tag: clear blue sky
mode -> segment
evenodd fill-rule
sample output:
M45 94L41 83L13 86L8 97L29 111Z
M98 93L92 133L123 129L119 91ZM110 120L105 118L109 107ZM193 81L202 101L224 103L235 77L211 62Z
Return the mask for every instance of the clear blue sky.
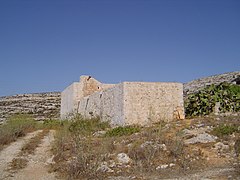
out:
M0 96L24 93L55 91L61 91L74 81L78 81L80 74L92 75L102 82L111 83L118 83L124 81L169 81L186 82L201 77L227 72L240 70L240 0L234 0L0 0Z

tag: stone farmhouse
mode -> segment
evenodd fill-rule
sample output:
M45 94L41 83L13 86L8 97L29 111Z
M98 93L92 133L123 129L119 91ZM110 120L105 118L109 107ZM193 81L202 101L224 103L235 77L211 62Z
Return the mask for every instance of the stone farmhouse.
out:
M96 80L90 76L80 76L80 82L74 82L61 93L61 118L66 119L71 115L77 113L86 118L100 117L101 120L108 121L113 125L121 125L121 126L134 124L145 125L162 121L171 121L175 119L184 119L183 85L182 83L158 82L124 82L117 84L104 84Z

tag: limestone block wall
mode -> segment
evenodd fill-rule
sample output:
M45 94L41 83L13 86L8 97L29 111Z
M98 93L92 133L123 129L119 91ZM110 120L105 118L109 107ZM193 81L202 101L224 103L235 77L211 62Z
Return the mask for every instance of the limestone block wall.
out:
M123 98L124 94L123 93L123 84L118 84L111 88L106 89L102 91L93 93L92 95L84 97L79 101L79 105L78 112L82 115L87 118L98 117L105 121L109 121L112 125L124 125L125 121L124 119L123 102Z
M60 110L61 117L62 119L66 118L69 114L73 113L77 113L76 112L78 105L79 100L82 98L82 90L81 92L82 87L80 83L74 82L64 90L61 94L61 112Z
M96 80L90 76L80 76L80 83L74 83L64 90L61 95L61 117L66 118L71 113L78 113L86 118L99 117L104 121L109 121L113 125L124 125L139 124L144 125L162 121L170 121L176 118L179 119L184 119L183 92L183 85L180 83L172 83L128 82L124 82L116 85L110 84L103 84Z
M78 112L86 118L90 118L99 116L102 120L109 121L113 125L124 125L139 124L144 125L153 123L161 121L170 121L176 118L180 119L184 119L183 92L183 85L180 83L156 83L134 82L124 82L113 87L99 92L96 92L91 95L87 96L83 98L79 101Z
M61 94L61 110L60 115L61 113L61 118L64 119L66 118L73 113L76 113L78 109L80 99L93 94L93 93L98 92L111 87L116 86L113 84L103 84L90 76L81 76L79 82L75 82L73 83L64 90Z
M139 124L143 125L150 124L155 122L164 121L170 121L176 118L179 119L184 119L183 93L183 85L180 83L159 83L137 82L124 82L124 108L125 124Z

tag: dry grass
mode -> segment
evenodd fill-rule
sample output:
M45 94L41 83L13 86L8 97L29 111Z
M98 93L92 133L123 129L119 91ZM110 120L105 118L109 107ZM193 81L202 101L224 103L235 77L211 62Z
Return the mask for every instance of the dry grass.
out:
M21 156L25 156L30 154L34 154L35 149L37 148L46 134L50 132L49 131L48 129L44 129L44 130L35 136L36 137L31 138L29 142L28 142L23 146L19 155Z
M100 123L100 121L95 119L93 123L87 122L83 122L82 119L76 120L75 118L74 122L65 125L62 130L57 132L56 137L55 145L53 149L55 156L54 160L57 162L52 168L52 171L57 171L66 178L71 179L83 178L92 179L96 177L100 178L103 177L100 172L96 170L104 158L102 154L108 153L112 147L111 144L111 138L103 143L97 138L95 138L91 135L97 130L102 130L109 126L105 124Z
M0 150L6 145L14 141L18 138L24 136L29 132L36 130L37 126L37 125L33 118L27 115L14 115L8 119L6 123L0 126Z
M26 158L18 157L19 158L14 158L11 163L11 170L16 170L25 168L27 166L28 160Z
M52 171L57 171L62 178L71 179L99 179L105 179L110 176L120 176L125 177L134 176L138 178L150 177L167 178L173 178L190 173L201 171L209 167L225 165L227 158L214 158L218 155L212 149L214 143L188 145L184 144L184 138L183 129L193 129L200 124L216 127L222 123L219 121L215 122L214 118L200 118L198 119L177 121L169 123L159 123L149 127L137 127L135 126L123 128L111 128L107 125L102 126L101 122L95 119L93 123L85 122L81 124L84 119L74 120L74 125L70 122L64 125L62 129L58 131L55 144L53 151L55 155L54 159L56 163L52 166ZM131 159L130 164L119 164L117 158L117 153L126 153ZM112 172L104 172L97 170L103 162L111 168ZM98 130L106 130L106 135L96 137L92 135ZM162 169L157 168L162 165L168 165L173 164L171 168ZM214 164L210 162L214 159ZM112 162L116 163L113 166Z

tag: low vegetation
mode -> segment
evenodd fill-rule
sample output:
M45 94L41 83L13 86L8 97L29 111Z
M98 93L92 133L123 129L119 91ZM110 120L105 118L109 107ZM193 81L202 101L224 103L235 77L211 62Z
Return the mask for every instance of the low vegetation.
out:
M93 133L99 131L103 131L110 127L107 122L102 122L97 118L89 120L84 119L80 116L76 116L66 123L65 123L61 130L57 131L56 137L55 144L53 151L55 155L55 161L57 162L52 168L53 171L57 171L61 173L65 177L72 179L80 177L87 178L85 177L92 178L97 177L98 175L97 169L99 165L98 163L104 158L100 155L108 152L108 145L110 148L111 144L109 140L104 142L98 141L98 138L93 139ZM102 146L106 148L98 148Z
M213 134L219 137L227 136L233 134L235 132L239 132L240 134L240 126L236 125L228 124L222 124L218 126L213 129Z
M219 111L224 113L225 112L239 112L240 110L240 86L226 83L222 83L218 85L210 85L194 94L189 95L185 101L185 109L186 117L191 117L208 115L213 112L215 106L218 101L220 104Z
M14 141L18 138L26 135L26 133L30 132L37 129L37 124L35 120L30 116L26 115L14 115L8 119L6 123L0 126L0 149L2 149L4 145L6 145Z
M202 157L201 151L185 147L183 138L179 133L182 127L186 125L179 127L173 126L169 127L166 123L160 123L150 127L131 126L111 128L108 123L102 122L98 119L86 120L78 116L69 121L57 133L55 143L53 150L55 163L52 167L52 171L56 171L60 173L61 178L72 179L94 179L98 176L98 179L105 179L109 176L138 176L136 177L155 175L158 177L168 177L169 175L167 170L161 170L161 165L165 165L170 166L175 169L176 176L179 172L183 173L189 171L189 167L197 169L203 165L203 160L200 158L196 164L196 161L192 163L188 157L193 158L197 156ZM117 157L122 153L126 154L131 160L125 164L120 162Z
M127 126L123 127L121 126L119 127L118 127L111 129L106 132L106 136L111 137L118 136L122 136L126 135L124 136L130 135L136 133L140 131L140 127L136 126Z
M92 135L93 132L104 130L110 127L109 123L107 122L100 122L100 120L99 118L85 119L83 118L79 115L78 115L74 117L70 120L72 122L68 124L67 123L68 129L71 133L75 133L83 135Z
M7 123L1 126L1 134L5 128L9 134L7 137L13 137L12 141L19 137L23 136L28 132L38 129L43 129L40 133L25 144L16 158L10 164L12 171L26 167L28 160L28 155L33 153L40 143L42 138L48 133L49 129L56 129L55 141L52 147L54 157L51 166L51 171L56 171L60 178L67 179L97 179L105 179L112 177L147 178L145 177L169 178L183 176L186 174L214 167L225 166L229 160L223 152L235 157L232 152L239 156L240 150L240 142L239 137L240 133L238 117L235 116L227 118L222 116L217 122L215 117L202 117L171 122L159 122L149 127L133 126L118 127L112 128L108 122L102 122L99 118L85 119L80 116L75 116L67 121L47 120L43 123L37 123L29 116L21 115L10 118ZM218 137L216 142L190 144L186 144L185 141L196 136L187 132L194 131L205 129L204 134L208 133ZM214 148L217 143L226 148L223 150ZM122 160L118 157L124 157Z

